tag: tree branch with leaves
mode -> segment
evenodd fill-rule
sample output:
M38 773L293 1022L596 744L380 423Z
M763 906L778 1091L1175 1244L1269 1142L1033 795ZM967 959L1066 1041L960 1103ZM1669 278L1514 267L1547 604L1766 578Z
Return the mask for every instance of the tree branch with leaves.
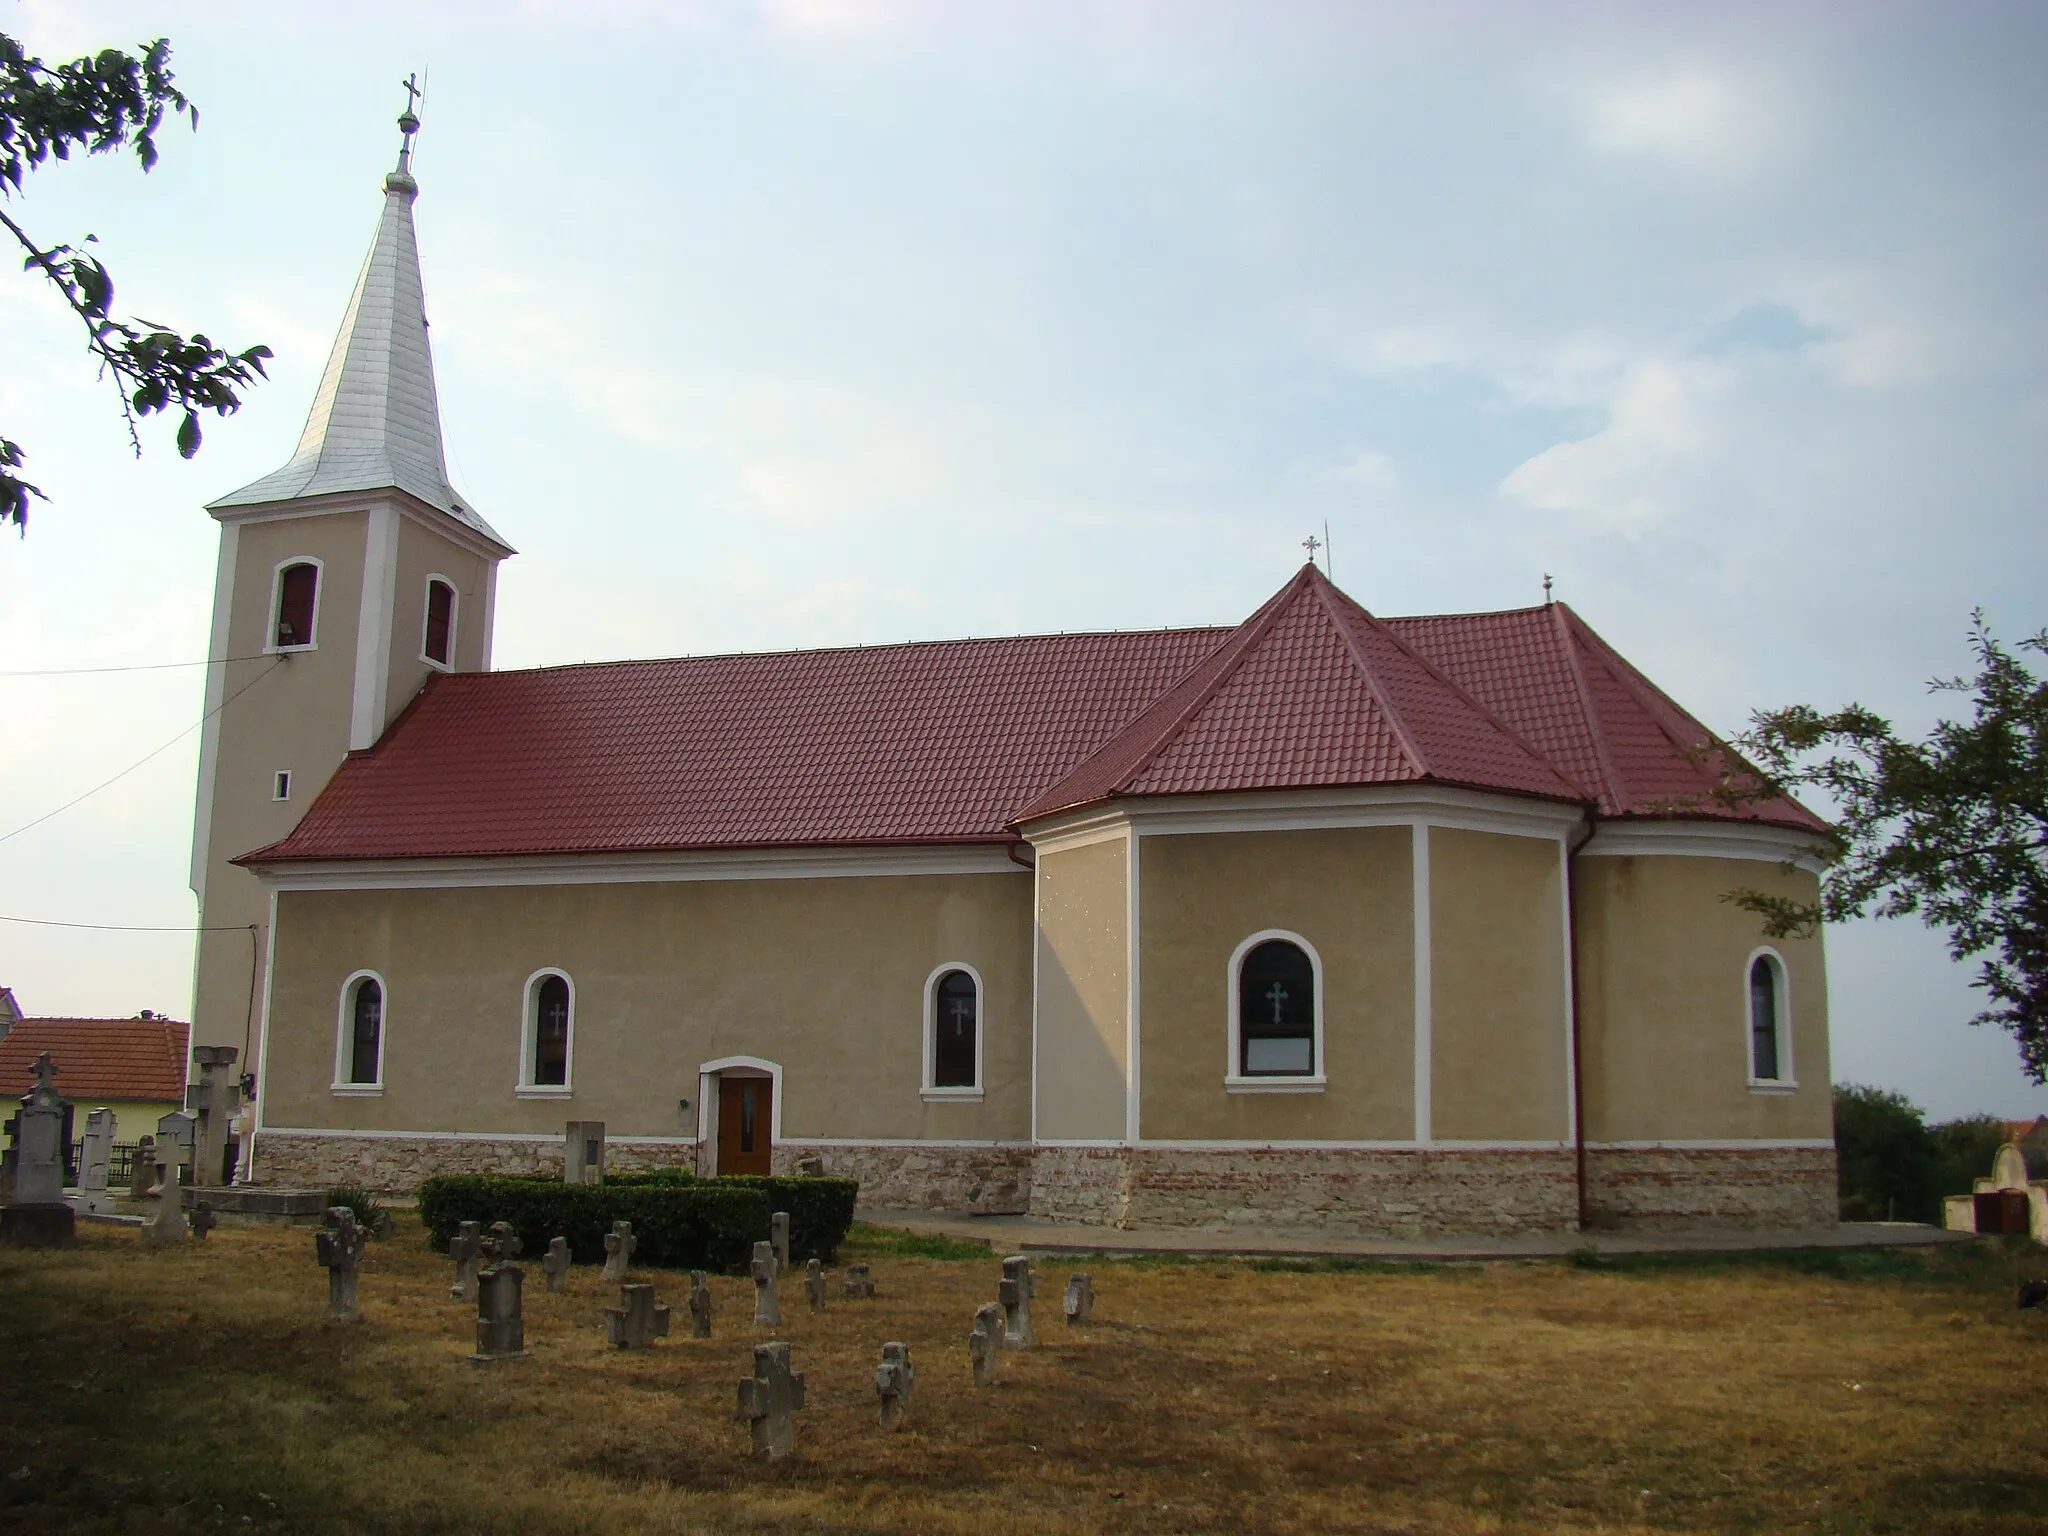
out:
M1903 739L1885 719L1857 704L1827 714L1802 705L1757 714L1739 742L1777 791L1818 788L1836 804L1839 845L1816 904L1743 888L1726 899L1761 916L1770 936L1813 932L1820 924L1872 913L1886 918L1918 914L1927 924L1946 929L1953 958L1981 961L1975 983L1989 1003L1971 1022L1997 1024L2012 1033L2031 1081L2048 1083L2048 680L2029 668L2026 656L2048 656L2048 629L2006 648L1990 632L1980 611L1972 616L1975 676L1934 680L1929 689L1970 699L1969 718L1939 721L1923 743Z
M168 41L159 38L133 55L114 49L54 67L28 55L16 40L0 33L0 199L17 199L29 172L79 151L96 155L131 146L145 174L158 162L156 137L167 116L187 118L196 129L197 111L173 82ZM184 335L156 321L115 317L113 279L98 256L82 247L98 243L90 234L79 244L42 245L2 206L0 225L25 252L23 270L41 272L84 326L88 350L117 389L132 448L141 455L138 419L155 413L182 412L175 439L180 454L189 460L201 446L200 411L232 414L244 390L262 377L271 349L258 345L235 352L216 346L205 334ZM25 526L30 499L46 499L41 490L20 475L25 456L19 444L0 434L0 522Z

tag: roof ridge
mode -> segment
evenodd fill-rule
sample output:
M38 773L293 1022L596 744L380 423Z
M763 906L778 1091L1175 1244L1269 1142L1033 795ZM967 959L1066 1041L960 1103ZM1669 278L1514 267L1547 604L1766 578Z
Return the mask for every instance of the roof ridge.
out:
M1604 782L1600 787L1617 807L1625 805L1620 774L1612 759L1612 752L1600 723L1574 639L1570 622L1578 617L1568 604L1561 601L1547 606L1552 610L1552 627L1556 631L1589 738L1593 742L1596 768Z
M1401 638L1386 621L1380 619L1329 583L1330 590L1342 598L1379 633L1455 695L1469 705L1530 758L1553 774L1562 784L1584 795L1587 788L1482 700L1466 689L1441 668ZM1398 722L1398 714L1389 703L1387 709L1391 720Z
M1382 686L1375 670L1359 648L1356 638L1332 603L1330 594L1342 595L1326 578L1311 585L1368 691L1387 720L1389 727L1417 775L1426 779L1433 775L1427 756L1413 738L1406 722ZM1371 623L1373 615L1360 604L1351 603ZM1388 631L1386 636L1405 651L1407 647Z

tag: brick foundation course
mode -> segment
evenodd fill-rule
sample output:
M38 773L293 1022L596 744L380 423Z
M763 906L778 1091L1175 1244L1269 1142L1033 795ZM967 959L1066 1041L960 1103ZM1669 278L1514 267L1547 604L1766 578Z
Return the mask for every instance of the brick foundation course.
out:
M798 1146L774 1150L776 1172L799 1172L807 1163L828 1176L858 1179L861 1205L878 1209L951 1211L982 1215L1021 1214L1029 1210L1034 1168L1034 1149L1024 1146L970 1147L936 1145L925 1147Z
M1767 1230L1834 1226L1838 1218L1835 1148L1690 1149L1686 1148L1616 1149L1588 1149L1588 1207L1594 1228L1653 1232L1722 1228Z
M324 1187L349 1183L393 1195L411 1195L423 1179L437 1175L486 1173L561 1177L564 1165L565 1139L403 1137L309 1136L267 1130L258 1132L253 1169L260 1184L289 1187ZM622 1172L695 1165L696 1143L680 1138L670 1143L608 1142L606 1150L607 1168Z

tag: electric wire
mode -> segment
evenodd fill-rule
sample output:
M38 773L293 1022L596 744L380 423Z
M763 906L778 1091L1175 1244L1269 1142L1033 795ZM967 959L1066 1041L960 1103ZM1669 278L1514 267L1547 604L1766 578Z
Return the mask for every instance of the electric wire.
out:
M251 926L246 924L212 925L121 925L48 920L0 914L0 922L55 928L121 932L148 932L185 933L242 931Z
M264 659L265 652L254 655L206 659L194 661L108 666L0 671L0 678L23 678L69 676L153 671L208 666Z

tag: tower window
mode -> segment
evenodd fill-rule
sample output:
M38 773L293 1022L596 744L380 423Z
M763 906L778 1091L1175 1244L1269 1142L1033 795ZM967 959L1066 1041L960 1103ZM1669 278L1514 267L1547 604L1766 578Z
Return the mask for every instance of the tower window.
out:
M290 800L291 776L289 770L279 770L274 774L273 785L273 800L280 802Z
M431 663L445 667L452 665L456 595L453 584L439 578L429 578L427 592L422 656Z
M273 634L273 647L280 650L310 647L314 644L319 573L318 565L302 561L287 565L279 572L275 630Z

